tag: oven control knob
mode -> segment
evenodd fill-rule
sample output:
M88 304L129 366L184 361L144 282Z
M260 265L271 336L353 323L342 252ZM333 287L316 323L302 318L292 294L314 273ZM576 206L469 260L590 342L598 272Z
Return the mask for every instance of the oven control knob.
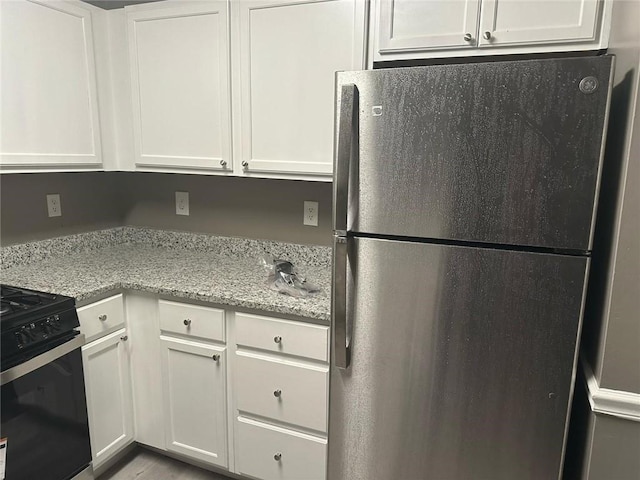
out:
M34 331L36 328L35 324L31 323L30 325L23 327L22 331L25 333L29 340L33 341L34 339L35 341L35 335Z
M35 336L28 326L23 326L20 330L15 333L19 346L21 347L24 345L29 343L35 339Z
M60 329L60 323L58 318L54 317L49 317L46 321L44 325L44 330L49 334L53 332L61 330Z
M49 319L43 323L42 328L43 333L47 336L51 335L56 332L60 328L57 328Z
M29 339L25 332L21 330L14 333L18 344L18 347L21 348L27 343L28 343Z

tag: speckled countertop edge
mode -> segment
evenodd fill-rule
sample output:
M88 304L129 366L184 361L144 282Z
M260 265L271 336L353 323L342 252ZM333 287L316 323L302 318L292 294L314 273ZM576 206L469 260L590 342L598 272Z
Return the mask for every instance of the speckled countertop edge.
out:
M46 247L63 245L62 254L56 255L46 250L37 250L34 256L25 246L18 246L23 262L9 261L10 269L4 261L10 257L3 256L2 283L72 296L81 304L119 290L131 290L228 306L296 316L324 321L330 321L330 248L201 235L122 227L73 237L64 245L65 236L50 242ZM308 279L319 286L321 291L316 295L305 298L293 298L271 290L266 280L266 272L260 264L260 257L265 254L291 260Z
M296 264L331 266L331 247L298 244L265 240L218 236L198 233L170 231L139 227L129 227L125 226L82 233L0 247L0 264L3 269L66 255L95 250L122 244L139 244L161 248L191 250L215 253L234 258L258 257L266 254L276 258L284 258Z

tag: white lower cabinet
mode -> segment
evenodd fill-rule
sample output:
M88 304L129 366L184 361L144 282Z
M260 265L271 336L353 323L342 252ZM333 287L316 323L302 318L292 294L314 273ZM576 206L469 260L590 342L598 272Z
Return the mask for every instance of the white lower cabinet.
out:
M324 480L326 476L329 370L328 359L329 327L236 312L234 319L234 341L235 345L233 390L235 402L235 457L236 473L266 480Z
M127 330L123 328L84 346L82 350L93 464L95 469L124 447L132 442L134 434L132 395L129 351Z
M327 395L329 375L327 366L303 365L274 358L264 357L238 352L236 356L235 384L236 404L239 411L268 418L292 425L296 425L323 433L327 431Z
M238 473L266 480L324 480L326 476L327 439L317 437L271 425L264 424L244 418L239 418L236 424L237 446L236 457Z
M214 465L226 468L228 464L226 406L226 362L225 347L194 342L190 340L161 336L166 427L167 449Z
M79 309L82 332L103 336L83 347L83 355L94 468L99 467L133 441L206 465L213 469L263 480L324 480L326 476L329 370L328 357L329 327L293 320L231 311L200 303L193 304L127 291L126 296L116 295Z

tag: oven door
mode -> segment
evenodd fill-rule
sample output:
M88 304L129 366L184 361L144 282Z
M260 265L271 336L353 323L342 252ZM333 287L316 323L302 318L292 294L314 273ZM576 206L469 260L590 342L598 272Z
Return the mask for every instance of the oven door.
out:
M6 453L5 464L7 480L37 479L44 480L65 480L73 477L85 469L91 463L91 456L81 348L84 343L84 335L79 336L21 364L1 373L1 437L6 440Z

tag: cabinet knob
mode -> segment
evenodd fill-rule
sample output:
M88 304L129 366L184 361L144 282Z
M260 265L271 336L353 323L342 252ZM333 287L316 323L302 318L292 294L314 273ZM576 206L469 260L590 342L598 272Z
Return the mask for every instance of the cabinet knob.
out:
M128 340L128 336L126 335L122 336L120 338L121 341L126 341Z
M280 344L282 341L282 337L280 336L276 336L274 337L274 341L276 344Z
M283 392L279 389L278 389L273 392L273 393L276 398L280 398L282 393Z
M191 319L184 319L183 322L184 325L188 327L191 325Z
M212 357L213 360L217 362L220 360L220 355L218 354L214 354Z
M222 168L226 168L227 164L227 161L223 160L220 160L220 164Z
M104 315L100 315L99 314L98 319L103 322L107 320L107 318L108 318L106 314L102 314Z
M489 31L485 31L483 35L484 39L489 40L491 40L492 36L492 33Z
M469 42L471 42L473 39L472 35L470 33L466 33L463 38L464 38L464 41Z
M242 161L242 163L241 164L244 169L247 169L249 165L250 164L246 161Z
M274 460L279 462L281 460L282 456L283 455L279 452L274 455Z

